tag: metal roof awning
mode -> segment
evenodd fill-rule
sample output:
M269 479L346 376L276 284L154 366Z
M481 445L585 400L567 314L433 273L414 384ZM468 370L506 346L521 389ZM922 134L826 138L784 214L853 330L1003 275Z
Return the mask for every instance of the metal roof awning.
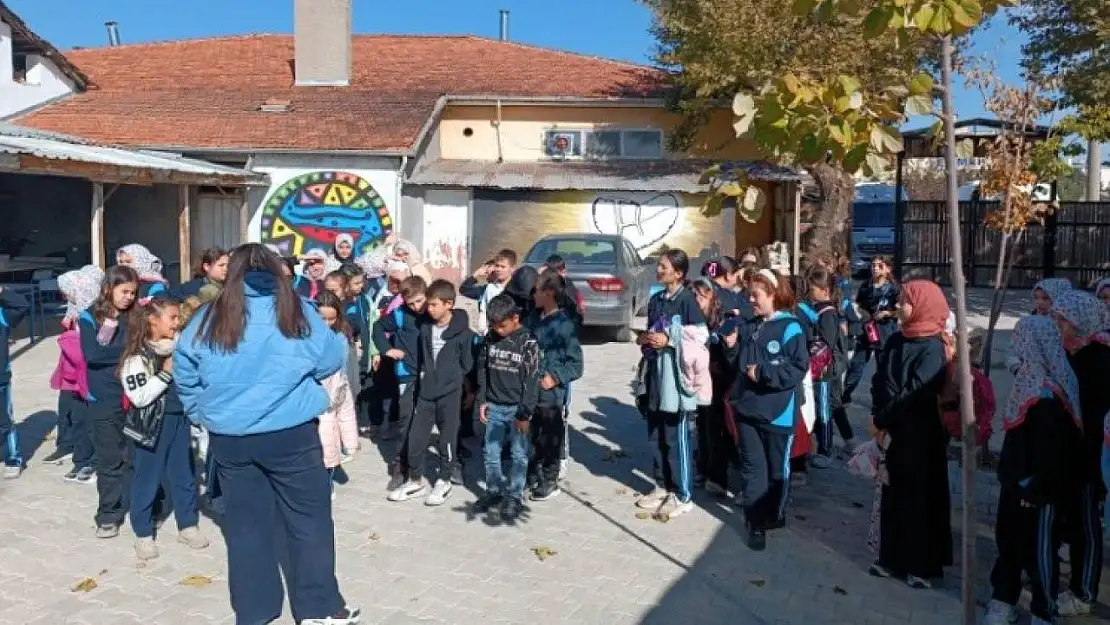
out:
M700 174L717 161L696 159L674 160L553 161L505 162L453 159L439 159L418 166L405 182L416 185L490 188L507 190L520 189L553 190L594 190L705 193L708 189L706 185L699 184ZM759 161L733 162L733 166L746 168L751 181L796 182L801 178L794 170Z
M0 172L9 172L83 178L96 182L143 185L158 184L182 184L236 186L268 185L268 177L264 174L216 164L168 153L126 149L92 144L76 138L28 129L0 122Z

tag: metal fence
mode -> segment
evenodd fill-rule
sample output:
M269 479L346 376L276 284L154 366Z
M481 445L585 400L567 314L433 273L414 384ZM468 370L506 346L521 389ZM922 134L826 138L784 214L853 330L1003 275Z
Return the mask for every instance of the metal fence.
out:
M1031 287L1043 277L1067 277L1077 286L1090 287L1100 278L1110 274L1110 202L1062 202L1060 208L1042 224L1031 224L1013 251L1016 257L1008 285L1013 288ZM944 285L950 284L949 224L944 201L909 201L896 203L895 212L895 267L902 280L918 278L930 279ZM1002 236L984 225L985 215L999 208L998 202L960 201L960 223L963 246L964 271L969 286L993 286Z

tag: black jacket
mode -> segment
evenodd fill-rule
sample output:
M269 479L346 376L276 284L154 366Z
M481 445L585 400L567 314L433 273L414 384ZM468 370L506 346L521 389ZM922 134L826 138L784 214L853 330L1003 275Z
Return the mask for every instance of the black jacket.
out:
M1078 476L1083 464L1080 453L1082 437L1062 402L1055 396L1039 400L1027 410L1024 421L1019 425L1006 431L999 460L997 474L999 481L1004 487L1016 490L1024 500L1036 505L1058 503L1080 484Z
M390 314L382 316L376 321L372 330L373 342L383 356L389 349L397 349L404 352L404 357L394 362L394 370L399 383L408 383L415 379L419 370L419 354L420 324L426 319L425 315L416 313L406 305L400 305Z
M11 375L9 342L12 329L19 325L26 316L30 309L30 305L27 299L20 293L9 288L0 289L0 342L0 384L10 384Z
M868 281L859 287L855 300L865 314L861 324L870 321L877 312L895 312L900 292L900 288L896 282L888 281L879 287ZM880 346L884 344L897 329L897 320L894 315L885 319L876 321L880 337ZM867 345L866 334L862 333L860 341Z
M800 395L798 391L809 372L809 360L803 327L800 321L791 314L780 313L763 322L746 342L737 344L733 349L726 351L733 366L736 381L731 390L729 399L738 420L766 429L786 433L793 432L795 413ZM747 375L748 365L755 365L757 380L753 382Z
M79 317L78 326L82 352L87 364L87 376L91 401L102 406L122 410L121 402L123 390L117 371L125 341L126 325L122 324L118 327L111 341L106 345L100 345L97 339L98 326L91 312L85 311Z
M583 373L583 354L577 334L576 323L565 310L560 309L545 318L540 310L534 310L525 322L537 341L541 352L539 376L541 380L546 375L551 375L558 384L550 390L545 390L540 386L538 405L562 407L566 404L568 388L571 382L580 378Z
M871 387L874 422L877 428L889 432L892 440L887 457L888 464L895 461L905 462L907 468L927 466L936 459L931 454L943 453L948 441L948 435L942 424L938 400L946 379L946 365L944 343L939 336L913 339L905 338L900 332L894 334L878 358ZM897 447L897 453L891 453Z
M799 304L799 317L807 327L807 338L811 344L817 342L825 344L833 351L834 365L827 376L820 381L827 381L842 372L846 357L840 327L842 319L835 303L830 301L809 301Z
M1084 427L1083 460L1083 477L1087 482L1096 486L1101 491L1105 489L1101 472L1101 456L1103 448L1104 428L1103 419L1110 411L1110 384L1107 384L1107 373L1110 369L1110 347L1101 343L1090 343L1073 354L1069 354L1068 359L1077 379Z
M516 420L530 420L538 403L540 353L538 342L524 326L510 335L502 338L494 332L488 333L479 352L478 368L478 392L476 401L478 405L493 404L518 407Z
M442 398L461 388L467 375L474 366L473 345L473 333L469 327L469 320L466 312L456 308L442 335L444 343L438 355L433 354L433 331L436 325L429 318L420 323L418 361L420 380L418 384L418 396L422 399L432 401Z

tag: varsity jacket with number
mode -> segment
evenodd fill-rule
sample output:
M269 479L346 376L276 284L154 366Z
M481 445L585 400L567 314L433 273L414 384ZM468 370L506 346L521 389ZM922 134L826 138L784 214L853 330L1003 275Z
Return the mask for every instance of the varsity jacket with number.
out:
M158 357L148 352L128 358L121 368L120 377L124 392L132 405L141 409L153 403L162 395L166 396L165 413L184 414L184 409L173 384L172 375L162 370L162 363L167 357Z

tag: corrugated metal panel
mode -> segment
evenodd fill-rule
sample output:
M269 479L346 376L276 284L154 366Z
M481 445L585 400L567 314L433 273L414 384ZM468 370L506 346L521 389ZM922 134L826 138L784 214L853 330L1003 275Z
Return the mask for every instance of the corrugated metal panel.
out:
M713 162L698 160L621 161L573 161L503 162L445 159L431 162L418 168L406 181L411 184L506 189L658 191L697 193L704 192L708 189L698 182L700 175ZM792 170L763 162L734 162L733 166L745 168L751 180L791 182L799 180L799 175Z
M263 184L266 180L266 175L166 153L134 150L95 145L70 137L45 133L6 124L0 124L0 153L27 155L50 160L64 160L148 171L152 170L221 178Z

